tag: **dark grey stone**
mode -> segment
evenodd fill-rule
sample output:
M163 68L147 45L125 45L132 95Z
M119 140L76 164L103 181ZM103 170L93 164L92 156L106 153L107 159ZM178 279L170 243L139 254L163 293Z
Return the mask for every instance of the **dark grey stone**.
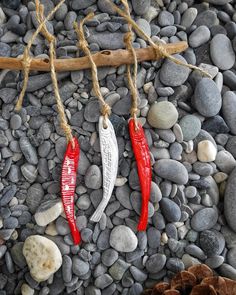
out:
M215 225L218 219L218 212L215 210L217 209L209 208L205 208L196 212L193 216L191 220L191 227L196 231L201 231L205 230L210 229Z
M146 268L149 273L154 274L152 273L157 273L163 269L166 263L166 256L164 254L160 254L158 253L149 257L146 263Z
M86 262L82 260L78 257L77 256L73 256L72 261L72 270L74 274L78 276L82 276L86 274L87 272L88 274L89 268L89 264Z
M0 97L3 101L4 103L9 104L14 100L17 94L17 90L16 89L8 88L3 88L1 89L0 90Z
M167 198L162 198L161 202L160 200L160 205L162 213L165 218L168 222L178 222L180 219L181 215L181 211L178 205L173 201Z
M236 135L236 96L233 91L228 91L224 94L223 99L223 107L222 105L223 116L227 124L230 129L231 133L234 133L232 134Z
M229 178L228 179L226 186L224 197L224 215L230 227L236 232L235 213L236 215L236 199L235 201L236 196L235 192L236 186L236 167L231 173Z
M22 152L25 158L29 163L34 165L38 163L38 159L37 154L35 149L31 144L28 138L29 137L21 137L19 141L19 144Z
M122 33L118 32L112 33L108 32L105 32L101 33L91 34L87 39L89 43L96 43L102 49L107 49L114 50L124 48L123 35Z

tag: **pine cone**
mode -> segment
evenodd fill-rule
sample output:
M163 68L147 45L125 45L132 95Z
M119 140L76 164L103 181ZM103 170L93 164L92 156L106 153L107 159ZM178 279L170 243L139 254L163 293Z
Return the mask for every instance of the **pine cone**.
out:
M202 264L192 266L186 270L179 273L172 279L170 283L162 282L157 284L151 289L145 290L142 295L236 295L236 281L231 280L224 277L214 276L213 271L206 265Z

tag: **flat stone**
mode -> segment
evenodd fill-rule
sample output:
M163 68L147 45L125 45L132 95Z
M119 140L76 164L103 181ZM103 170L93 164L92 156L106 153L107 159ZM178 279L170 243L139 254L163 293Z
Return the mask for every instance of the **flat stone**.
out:
M236 135L236 112L235 114L236 108L236 96L233 91L228 91L224 94L223 99L223 107L222 105L223 116L227 124L230 129L231 133L234 133L232 134Z
M198 12L196 8L191 7L187 9L183 14L181 20L181 25L187 28L188 28L192 25L194 21L197 16Z
M32 183L36 180L38 173L37 168L34 166L30 164L27 163L21 166L21 171L26 180L30 183Z
M40 183L35 183L31 186L30 186L27 192L26 201L27 206L28 206L31 213L35 213L36 210L40 204L42 200L44 195L44 191Z
M72 7L72 9L76 10L80 10L85 9L89 7L95 3L97 1L95 0L83 0L78 2L77 0L73 0L71 5Z
M207 256L220 255L224 249L225 245L225 240L223 235L219 232L215 230L207 230L200 233L200 245L202 249L207 255Z
M31 144L28 138L29 137L21 137L19 141L20 148L26 160L31 164L36 165L38 163L38 159L37 155L36 150Z
M138 241L137 238L131 229L126 226L122 225L121 225L114 227L112 231L111 230L110 241L110 245L116 250L120 252L131 252L135 250L137 246Z
M160 81L165 85L174 87L179 86L184 83L187 79L189 75L190 70L186 67L181 65L178 65L172 61L168 59L166 59L163 64L160 71ZM185 64L187 64L186 60L180 55L177 54L173 55L173 56Z
M151 1L149 0L132 0L132 6L134 10L134 11L137 15L141 15L145 14L149 10Z
M209 132L218 134L223 133L228 133L230 129L229 128L224 120L221 116L217 115L215 116L210 118L204 121L202 127L205 130Z
M145 34L150 37L151 35L151 29L150 25L146 19L140 18L136 21L136 22L138 26L142 29Z
M215 11L211 10L206 10L198 14L193 24L197 26L205 25L206 26L209 28L213 27L214 26L219 24L219 20Z
M37 235L32 235L25 240L23 248L23 254L25 257L27 263L30 270L30 273L34 280L38 282L45 281L61 267L62 261L62 257L60 252L58 248L55 243L48 239L44 237Z
M50 200L46 201L39 206L34 216L35 218L36 223L40 226L45 226L50 223L56 219L64 212L63 205L61 201L62 200Z
M118 259L109 269L108 271L111 276L114 280L119 281L121 280L123 276L126 271L130 266L130 264L121 259Z
M209 41L211 34L210 30L206 26L202 25L203 26L199 26L196 30L193 31L189 37L189 45L193 48L199 47L200 46L204 44Z
M93 189L99 189L101 187L102 183L102 175L100 170L98 166L96 165L91 165L87 170L85 176L85 181L86 187Z
M228 223L232 230L236 232L235 216L236 212L236 205L235 201L236 195L235 196L236 182L236 167L231 173L229 178L228 179L226 186L224 197L224 215Z
M199 118L193 115L186 115L180 120L179 124L181 128L183 135L183 139L186 141L192 140L197 137L201 129L201 122Z
M167 198L162 198L162 200L160 202L161 211L163 215L168 222L177 222L180 220L181 216L181 211L178 205L173 201Z
M232 171L236 166L236 161L232 155L232 154L224 150L218 152L215 161L215 163L220 170L221 171L227 173L225 174L230 174Z
M98 288L102 290L109 286L113 281L112 277L109 275L107 274L103 274L101 275L95 279L94 285Z
M123 35L122 33L114 32L116 33L104 32L102 33L98 33L90 35L87 40L88 40L89 43L96 43L102 49L107 49L114 50L124 48Z
M179 162L176 161L171 159L161 159L154 164L154 170L155 172L158 176L171 181L178 184L186 184L188 181L188 173L184 165Z
M235 280L236 280L236 269L230 265L226 263L223 263L219 268L218 270L221 275L230 279Z
M15 98L17 94L17 90L16 89L8 88L4 88L0 89L0 97L3 101L4 103L8 104L12 103Z
M161 11L158 16L158 24L162 27L170 26L174 25L174 17L170 12L166 11Z
M88 274L89 268L89 264L78 257L77 256L73 256L72 261L72 269L74 274L78 276L82 276L86 274L87 272Z
M165 101L161 101L163 102L153 103L149 110L147 120L148 118L148 123L153 127L161 129L168 129L172 127L177 121L178 117L178 113L175 107L172 103Z
M23 247L24 243L23 242L19 242L17 243L12 247L10 253L11 251L11 256L15 264L22 269L26 266L26 261L24 256L23 255Z
M213 62L219 69L223 70L227 70L233 67L233 66L235 62L235 54L230 40L226 35L222 34L216 34L211 41L210 46L210 52L211 58Z
M221 109L222 101L221 95L219 91L215 82L208 78L203 78L197 83L192 101L193 104L200 114L206 117L210 117L214 116L219 113L220 109Z
M151 273L151 274L160 272L164 267L166 263L166 256L164 254L160 254L158 253L149 257L146 263L146 268L149 273Z
M196 231L201 231L205 230L210 229L215 225L218 219L218 213L215 209L211 208L205 208L196 212L193 216L191 220L191 227Z

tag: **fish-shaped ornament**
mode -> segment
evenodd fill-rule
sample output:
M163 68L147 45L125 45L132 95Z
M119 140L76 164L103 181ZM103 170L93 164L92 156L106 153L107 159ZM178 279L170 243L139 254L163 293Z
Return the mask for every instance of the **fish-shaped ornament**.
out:
M115 183L117 175L119 155L117 141L113 126L108 117L106 120L107 128L104 127L104 117L100 115L99 122L99 129L100 147L102 160L103 174L103 197L101 201L93 215L91 216L90 220L97 223L100 219L111 197L112 193Z
M138 174L139 178L140 185L142 197L142 202L141 213L139 222L138 227L138 231L145 231L147 227L148 221L148 205L150 197L151 185L152 175L150 155L149 149L143 128L139 122L136 129L134 118L129 119L129 129L132 146L137 165Z
M66 151L62 165L61 186L61 195L65 213L66 215L74 242L76 245L80 243L81 238L75 222L74 211L74 198L76 183L76 176L78 165L80 150L78 140L74 136L73 140L74 146L71 141L68 143Z

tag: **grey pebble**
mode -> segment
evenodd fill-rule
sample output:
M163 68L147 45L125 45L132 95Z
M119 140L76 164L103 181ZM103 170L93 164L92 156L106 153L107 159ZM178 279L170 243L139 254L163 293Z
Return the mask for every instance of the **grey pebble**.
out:
M215 256L210 257L205 260L205 264L209 266L210 268L215 269L221 266L224 262L225 258L223 256L217 255L213 255Z
M98 33L90 35L90 37L88 37L88 42L91 43L97 43L101 49L108 49L113 50L117 49L124 48L123 35L123 34L117 32L113 33L108 32L104 32L102 33Z
M109 267L115 263L115 262L118 258L118 252L113 249L109 249L105 250L102 254L102 258L101 256L102 262L105 266Z
M229 278L233 280L236 280L236 269L230 265L226 263L224 263L218 268L220 269L218 269L221 275Z
M17 90L12 88L3 88L1 89L0 90L0 97L3 101L4 103L8 104L12 103L15 98L17 94Z
M236 129L235 125L236 119L236 115L235 113L236 109L235 105L236 101L236 96L233 91L228 91L224 94L223 99L223 106L222 104L223 117L225 120L225 121L230 129L231 133L235 135L236 133Z
M30 164L27 163L21 166L21 171L23 175L28 182L32 183L36 180L38 172L37 173L37 168L34 166Z
M192 140L197 137L201 129L201 122L199 118L193 115L186 115L180 120L179 124L181 128L183 135L183 139L186 141Z
M110 285L113 281L112 277L108 274L103 274L98 277L96 279L94 283L96 287L103 290L104 289Z
M161 235L160 231L153 227L149 227L151 228L148 228L147 233L147 238L149 247L155 249L159 247L161 242Z
M211 35L210 31L207 26L201 25L203 26L199 26L195 31L193 31L189 37L189 45L193 48L199 47L200 46L209 41Z
M130 271L132 275L135 280L135 281L140 282L144 282L147 278L147 274L142 271L136 267L135 266L131 266L130 269Z
M27 206L28 206L30 211L32 214L35 213L36 210L40 204L44 196L44 191L40 183L35 183L31 186L30 186L27 192L26 201Z
M174 18L172 14L170 12L166 11L161 11L158 16L158 24L162 27L168 26L172 26L174 23Z
M126 263L124 260L120 259L118 259L109 269L108 271L111 276L113 279L118 281L122 279L123 276L126 271L130 266L130 264Z
M146 263L146 268L149 273L154 274L152 273L157 273L163 269L166 263L166 256L164 254L160 254L158 253L149 257Z
M181 259L173 257L174 258L171 258L167 259L166 266L166 268L175 273L179 272L185 269L184 263L183 263Z
M38 163L38 159L37 154L35 149L31 144L28 138L26 137L21 137L19 141L20 147L23 154L26 160L31 164L36 165Z
M101 187L102 183L102 175L100 170L98 166L96 165L91 165L86 172L85 177L85 183L88 188L95 189L99 189Z
M148 12L148 10L150 6L151 1L149 0L132 0L132 6L134 10L137 15L142 15Z
M26 266L26 262L25 258L23 254L23 244L25 243L21 242L16 243L11 249L10 252L11 252L11 256L15 264L22 269Z
M89 269L89 264L86 262L82 260L78 257L77 256L73 256L72 261L72 270L74 274L78 276L82 276L88 273Z
M10 127L14 130L19 129L21 127L22 121L21 117L17 114L15 114L11 117L10 122Z
M161 211L163 215L169 223L170 222L178 222L180 219L181 215L181 211L178 205L173 201L167 198L162 198L162 199L160 202Z
M205 230L210 229L216 224L218 217L218 212L215 210L217 209L209 208L205 208L196 212L193 216L191 220L191 227L196 231L201 231Z
M15 195L17 191L17 189L16 185L13 184L13 185L8 186L4 189L0 198L0 206L4 206L8 204L12 199Z
M235 197L235 188L236 180L235 182L236 176L236 167L231 173L226 186L224 197L224 215L230 227L235 231L236 231L235 219L234 218L236 212Z
M89 1L83 0L78 2L77 0L73 0L71 5L72 7L72 9L76 10L80 10L85 9L92 5L97 1L95 0L87 0Z

